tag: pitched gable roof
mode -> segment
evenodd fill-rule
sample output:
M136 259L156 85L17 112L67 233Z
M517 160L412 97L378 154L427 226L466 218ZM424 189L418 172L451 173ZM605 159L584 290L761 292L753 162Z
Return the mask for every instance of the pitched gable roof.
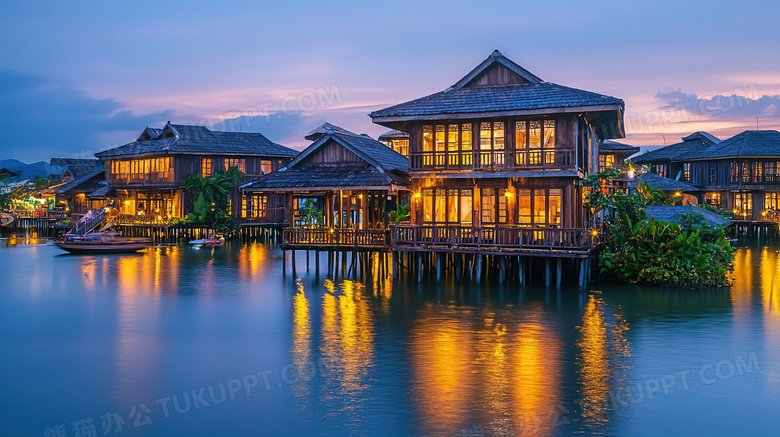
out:
M724 227L734 223L721 216L713 212L697 206L691 205L683 206L650 206L646 207L646 212L650 220L654 219L667 222L680 223L683 215L692 212L696 212L702 214L707 222L714 227Z
M736 135L731 138L710 146L691 155L689 159L715 159L731 157L762 157L767 156L780 157L780 132L772 130L756 131L758 130L748 130Z
M325 122L305 135L304 139L311 141L316 141L324 136L328 134L338 133L344 135L348 135L357 136L359 135L340 127L327 122Z
M399 139L408 139L409 137L408 133L397 130L391 130L379 136L378 139L380 141L387 141Z
M160 132L156 139L137 141L115 148L94 154L99 158L106 159L125 156L147 156L173 154L206 154L281 157L294 157L299 152L273 142L260 133L228 132L212 131L204 126L179 125L168 123Z
M71 179L63 183L49 187L41 191L43 194L65 194L90 193L99 188L105 177L103 168L82 174Z
M652 188L660 189L665 192L683 192L687 193L701 191L692 185L686 183L661 176L651 172L647 172L638 176L636 180L643 182Z
M520 78L526 83L543 83L542 79L522 67L503 55L499 50L495 50L487 58L470 72L450 88L455 89L459 89L471 85L490 70L500 65L506 68Z
M358 135L338 127L322 135L288 164L278 171L246 184L241 187L249 191L277 190L284 191L293 191L297 189L315 189L329 187L343 187L347 189L354 187L373 187L377 189L409 184L407 159L385 145L365 135ZM314 155L320 149L336 142L362 159L366 163L335 163L331 165L309 164L307 158Z
M593 120L598 129L599 136L603 138L615 138L624 136L623 116L624 104L623 100L617 98L546 82L521 67L498 52L494 53L454 85L446 90L407 102L375 111L369 114L373 122L397 130L404 122L423 119L440 119L473 118L477 116L534 115L572 112L576 113L587 112L598 113L598 119ZM523 81L504 80L492 85L478 85L479 79L496 67L508 70L510 75Z
M682 142L663 147L637 156L631 159L633 162L639 164L649 164L655 162L662 162L679 161L687 159L711 146L720 142L718 138L708 133L700 131L682 138Z
M626 157L630 156L635 153L636 153L641 149L638 147L629 145L609 140L604 140L599 146L599 152L618 153L622 153L626 155Z
M146 141L156 139L161 135L162 129L156 128L151 128L147 126L140 136L138 137L137 141Z
M58 158L51 158L50 165L62 168L63 171L68 173L71 177L76 178L88 173L89 173L99 170L103 170L103 165L99 160L95 159Z

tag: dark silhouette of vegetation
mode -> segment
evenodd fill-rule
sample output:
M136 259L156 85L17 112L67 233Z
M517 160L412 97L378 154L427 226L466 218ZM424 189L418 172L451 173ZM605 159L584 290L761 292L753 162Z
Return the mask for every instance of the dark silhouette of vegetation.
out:
M209 226L221 233L230 234L238 229L238 225L230 210L229 199L229 193L235 186L243 180L243 174L235 167L231 167L225 172L218 172L210 177L203 177L198 174L186 176L182 189L194 200L193 212L184 217L185 223L200 224Z

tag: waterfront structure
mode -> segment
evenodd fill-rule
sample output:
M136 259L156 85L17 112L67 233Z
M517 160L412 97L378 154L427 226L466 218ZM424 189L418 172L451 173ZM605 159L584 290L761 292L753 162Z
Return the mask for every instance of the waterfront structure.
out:
M213 176L217 171L225 171L230 167L237 167L244 175L245 181L251 181L281 168L296 155L296 151L273 142L260 133L229 132L213 131L203 126L172 124L168 122L163 129L146 128L134 142L95 154L106 165L108 186L103 192L95 193L94 197L102 196L117 199L120 212L119 219L120 224L165 224L175 217L182 217L192 210L194 201L184 194L181 187L187 175ZM237 188L230 193L232 213L238 218L241 214L240 192Z
M359 244L352 238L365 238L360 245L386 247L386 212L395 209L398 199L410 185L407 159L383 144L363 134L356 134L327 122L305 136L314 142L279 171L243 185L242 216L248 220L262 219L274 215L274 221L285 223L293 229L285 230L285 243L321 247Z
M437 244L426 244L433 232L451 245L453 241L463 249L463 243L473 240L477 252L502 252L535 246L560 249L589 249L592 245L588 228L589 217L583 206L583 178L598 171L600 141L624 136L623 113L625 104L621 99L546 82L496 51L477 67L452 86L438 93L370 113L374 123L409 133L410 174L413 194L411 226L395 228L394 247L418 250L438 250Z
M61 170L63 177L61 183L48 187L40 192L45 197L54 196L54 208L64 211L77 218L91 210L104 206L104 202L92 200L88 195L104 186L105 172L103 165L99 160L95 159L51 158L50 165Z
M409 154L409 135L405 132L393 129L379 136L378 140L402 155L408 158Z
M681 143L656 150L633 159L636 164L650 165L651 171L660 174L666 172L674 179L699 188L699 202L731 212L738 221L745 222L776 221L780 218L780 132L772 130L761 131L749 130L722 141L717 141L714 137L699 132L683 139Z

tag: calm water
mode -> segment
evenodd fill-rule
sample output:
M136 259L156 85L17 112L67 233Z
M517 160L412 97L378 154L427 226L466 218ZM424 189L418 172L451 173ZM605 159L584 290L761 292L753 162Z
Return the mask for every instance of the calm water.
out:
M86 435L110 433L118 436L317 435L409 435L562 436L574 433L622 436L692 435L775 435L780 427L780 260L775 247L743 247L738 251L732 288L697 292L621 286L599 286L588 291L531 289L446 282L441 285L386 281L334 281L306 272L304 258L299 255L298 280L282 276L281 252L260 244L197 250L181 247L156 248L143 255L71 256L50 245L0 244L0 435Z

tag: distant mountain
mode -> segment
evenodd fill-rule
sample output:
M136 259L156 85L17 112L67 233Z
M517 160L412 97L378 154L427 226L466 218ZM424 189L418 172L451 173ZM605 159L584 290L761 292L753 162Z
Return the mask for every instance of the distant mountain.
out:
M15 159L6 159L4 160L0 160L0 168L6 168L13 171L21 171L22 173L20 177L22 180L35 178L35 176L46 177L54 173L58 173L61 169L53 167L48 162L40 161L29 164L24 163Z

